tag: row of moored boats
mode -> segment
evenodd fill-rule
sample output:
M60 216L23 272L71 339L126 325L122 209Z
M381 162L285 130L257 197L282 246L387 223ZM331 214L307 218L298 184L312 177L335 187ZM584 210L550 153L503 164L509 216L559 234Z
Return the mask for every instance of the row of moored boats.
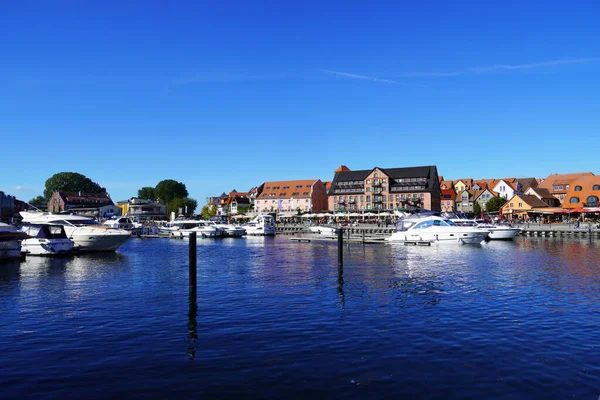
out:
M69 214L59 214L21 211L22 223L20 228L0 222L0 259L17 258L24 254L46 256L66 255L76 252L116 251L130 236L135 226L100 224L95 220L88 217ZM173 221L158 228L162 232L175 236L188 237L191 232L196 232L199 237L235 237L245 235L275 235L275 223L273 217L266 215L259 215L253 220L240 226L220 224L209 221Z

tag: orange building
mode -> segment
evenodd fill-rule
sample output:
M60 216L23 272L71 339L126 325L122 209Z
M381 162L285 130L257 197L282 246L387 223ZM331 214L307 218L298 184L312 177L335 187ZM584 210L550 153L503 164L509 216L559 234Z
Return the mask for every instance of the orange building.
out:
M582 207L591 208L596 208L600 207L599 201L600 195L600 176L590 175L586 175L572 181L563 201L563 208L567 209L584 208Z
M581 173L559 174L552 174L542 181L537 187L548 189L553 196L555 196L562 203L564 208L564 202L567 192L569 192L571 186L574 181L582 177L589 176L594 176L593 172L579 172Z

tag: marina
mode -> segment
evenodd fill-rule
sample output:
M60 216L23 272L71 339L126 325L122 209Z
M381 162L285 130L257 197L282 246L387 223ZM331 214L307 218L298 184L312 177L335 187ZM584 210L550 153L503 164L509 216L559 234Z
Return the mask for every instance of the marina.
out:
M3 261L0 265L0 306L4 323L0 332L3 397L85 397L93 390L101 397L167 397L174 396L216 398L347 397L356 398L393 396L428 398L455 397L525 397L590 398L598 395L600 368L596 358L600 316L597 312L600 248L598 241L588 237L518 237L513 241L489 241L480 245L411 247L383 244L368 246L345 242L343 269L338 268L336 240L293 243L289 235L201 240L197 242L197 292L195 302L188 292L188 242L184 240L148 240L131 237L115 252L82 254L66 258L29 257L24 261Z

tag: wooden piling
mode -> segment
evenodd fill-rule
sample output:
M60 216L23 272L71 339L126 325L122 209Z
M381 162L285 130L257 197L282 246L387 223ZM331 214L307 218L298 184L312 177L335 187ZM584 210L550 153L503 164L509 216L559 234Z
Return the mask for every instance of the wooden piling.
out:
M189 289L190 297L193 297L194 301L196 299L197 281L197 236L196 232L191 232L189 236Z
M343 266L343 228L340 227L338 230L338 268L342 268Z

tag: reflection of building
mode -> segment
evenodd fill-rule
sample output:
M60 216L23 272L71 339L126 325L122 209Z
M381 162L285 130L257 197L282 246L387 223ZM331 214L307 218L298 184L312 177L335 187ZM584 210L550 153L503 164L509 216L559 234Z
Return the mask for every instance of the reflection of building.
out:
M317 213L327 209L327 196L325 186L321 180L312 180L297 180L273 182L264 182L258 189L258 194L255 200L255 210L258 212L276 212L280 211L305 212L312 212Z
M149 200L136 198L132 198L124 201L120 201L116 204L122 211L122 215L127 215L132 217L136 217L136 219L152 219L165 218L167 215L167 208L165 205Z
M346 166L342 166L336 170L328 195L328 201L329 209L335 211L345 210L349 211L384 210L391 210L413 206L425 209L440 211L441 207L440 196L440 185L436 166L426 166L402 168L382 168L376 167L370 170L351 171Z
M113 202L107 194L101 193L64 192L54 192L51 197L48 203L48 211L53 213L64 212L69 212L92 217L104 218L119 214L120 210L115 206Z

